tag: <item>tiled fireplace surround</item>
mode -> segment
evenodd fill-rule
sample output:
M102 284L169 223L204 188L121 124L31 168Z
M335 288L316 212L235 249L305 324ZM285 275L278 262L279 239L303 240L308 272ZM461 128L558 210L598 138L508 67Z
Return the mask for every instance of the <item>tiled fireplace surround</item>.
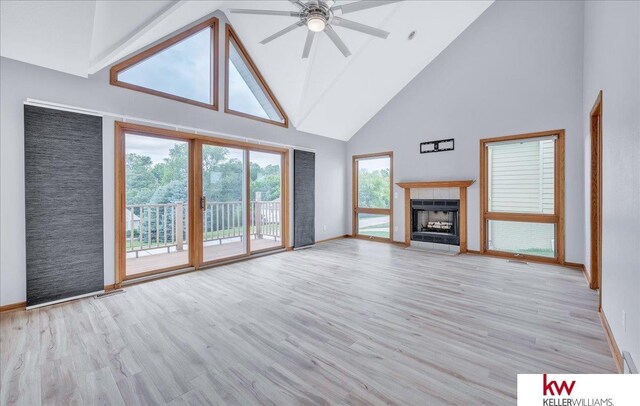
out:
M460 200L460 188L450 187L452 188L418 188L410 189L410 199L453 199ZM446 252L459 253L460 251L460 247L455 245L442 244L430 242L415 241L411 239L410 244L413 247Z

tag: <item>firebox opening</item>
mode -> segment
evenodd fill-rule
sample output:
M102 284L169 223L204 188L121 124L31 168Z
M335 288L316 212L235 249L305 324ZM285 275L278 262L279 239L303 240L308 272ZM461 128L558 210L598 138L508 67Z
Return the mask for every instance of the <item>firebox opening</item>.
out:
M415 241L431 242L452 245L459 245L459 200L430 200L416 199L411 201L411 239Z
M455 233L454 221L455 217L455 212L451 211L435 211L417 210L417 218L416 231L423 232L431 232L451 234Z

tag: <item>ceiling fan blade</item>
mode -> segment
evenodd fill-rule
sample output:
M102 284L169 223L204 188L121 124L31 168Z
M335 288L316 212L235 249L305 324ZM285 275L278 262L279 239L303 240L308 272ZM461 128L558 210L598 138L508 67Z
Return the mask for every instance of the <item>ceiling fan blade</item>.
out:
M324 31L331 40L342 53L345 57L350 57L351 53L347 47L337 34L330 25L327 25Z
M264 45L285 34L297 28L304 26L304 22L300 21L287 27L282 30L277 32L261 41L260 43Z
M340 11L345 14L362 10L377 7L399 2L404 0L395 0L373 1L366 1L362 0L360 1L351 3L339 6L335 6L330 9L333 11Z
M385 39L391 34L388 32L374 27L349 20L343 19L336 16L331 20L331 24L363 33Z
M266 15L283 16L298 17L302 16L300 12L294 12L275 10L267 10L245 9L230 9L229 12L236 14L245 14Z
M303 9L307 6L300 0L289 0L291 3L297 6L301 9Z
M311 48L314 41L315 35L316 33L310 30L308 30L307 37L306 39L302 57L304 59L308 58L310 53Z

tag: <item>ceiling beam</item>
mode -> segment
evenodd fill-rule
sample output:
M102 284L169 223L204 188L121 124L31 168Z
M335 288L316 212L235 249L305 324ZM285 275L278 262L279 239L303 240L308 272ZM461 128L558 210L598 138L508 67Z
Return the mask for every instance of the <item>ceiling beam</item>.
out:
M317 105L321 103L329 92L331 90L359 56L361 54L368 48L375 39L374 37L369 37L362 47L353 55L351 56L346 64L333 79L318 96L314 101L307 105L306 111L303 111L303 106L299 110L296 119L296 126L302 126L310 116ZM380 25L380 26L384 27L397 12L399 8L398 5L402 3L403 2L397 2L398 6L388 8L390 10ZM309 76L306 77L304 88L306 89ZM310 65L308 69L312 69ZM304 103L300 103L301 107Z
M107 51L100 56L94 61L90 61L88 73L93 74L99 71L115 62L118 55L124 50L152 29L172 15L180 8L186 4L189 0L179 0L173 3L172 3L163 10L155 15L131 34L126 36L125 39L113 45L110 50Z

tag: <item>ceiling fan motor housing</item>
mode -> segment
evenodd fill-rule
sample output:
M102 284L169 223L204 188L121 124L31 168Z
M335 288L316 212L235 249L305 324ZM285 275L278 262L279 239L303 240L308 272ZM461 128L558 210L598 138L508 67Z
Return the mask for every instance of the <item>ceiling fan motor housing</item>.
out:
M306 9L302 11L301 19L307 26L311 20L321 20L325 25L328 24L332 16L332 12L326 4L322 3L318 4L309 4Z

